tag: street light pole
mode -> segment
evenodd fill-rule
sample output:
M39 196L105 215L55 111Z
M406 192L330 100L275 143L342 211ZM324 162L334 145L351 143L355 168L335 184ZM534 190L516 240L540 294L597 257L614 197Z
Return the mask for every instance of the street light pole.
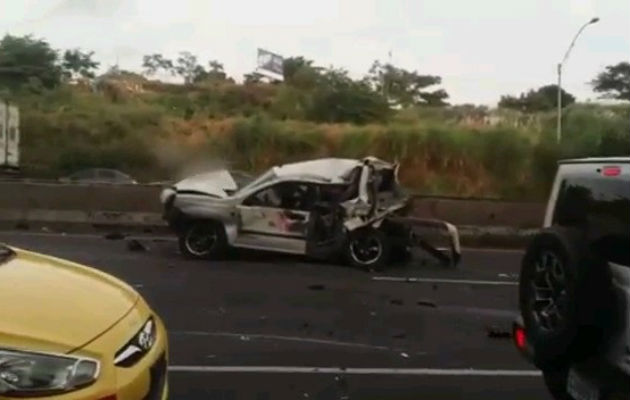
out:
M599 22L599 17L594 17L589 21L582 26L578 31L571 42L561 62L557 66L558 81L557 100L557 130L556 134L557 138L557 142L560 143L562 134L562 92L561 81L562 69L563 65L567 60L574 46L577 39L582 32L587 26Z

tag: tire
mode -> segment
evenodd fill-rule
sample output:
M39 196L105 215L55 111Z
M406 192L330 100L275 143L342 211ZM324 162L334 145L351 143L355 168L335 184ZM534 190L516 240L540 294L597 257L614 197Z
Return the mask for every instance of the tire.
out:
M543 371L543 376L545 384L548 390L552 396L555 400L573 400L571 396L567 392L568 368L551 368Z
M179 250L185 257L193 259L217 259L225 256L228 248L226 236L224 228L222 224L214 221L193 221L184 225L179 235Z
M528 247L522 262L519 286L519 304L526 331L534 350L534 363L543 370L583 358L595 352L600 340L601 326L597 326L597 313L605 308L606 297L605 286L605 264L596 260L588 250L588 243L583 233L576 229L557 227L551 227L536 235Z
M391 252L391 244L386 234L382 231L371 228L366 228L350 233L346 241L345 250L345 258L347 263L354 267L364 269L369 271L374 270L379 271L383 269L389 261Z

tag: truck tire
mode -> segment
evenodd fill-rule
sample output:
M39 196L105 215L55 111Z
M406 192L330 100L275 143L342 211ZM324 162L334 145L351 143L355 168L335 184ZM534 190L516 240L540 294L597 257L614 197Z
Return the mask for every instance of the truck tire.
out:
M199 220L186 223L181 231L179 235L179 249L182 254L188 258L195 259L216 259L224 257L227 251L227 241L225 231L222 224L216 221Z
M386 234L379 230L371 228L365 228L350 232L346 241L345 252L345 256L347 263L354 267L364 269L369 271L373 270L380 271L385 267L390 258L391 248L391 244Z
M559 368L550 368L543 371L543 376L545 384L548 390L554 399L555 400L573 400L567 391L568 368L564 367Z
M535 236L528 247L522 262L519 286L519 303L526 331L534 351L534 363L540 368L544 370L551 366L563 364L583 358L595 352L601 338L602 326L598 323L597 313L605 308L606 290L605 264L591 254L585 235L577 229L558 227L552 227L544 230Z

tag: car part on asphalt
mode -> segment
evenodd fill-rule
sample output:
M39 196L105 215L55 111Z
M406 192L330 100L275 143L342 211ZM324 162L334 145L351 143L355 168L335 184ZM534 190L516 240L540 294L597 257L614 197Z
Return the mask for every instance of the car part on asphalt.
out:
M135 239L130 239L132 240L127 241L127 248L129 251L140 252L144 252L148 250L148 248L139 241Z
M307 161L274 167L240 188L234 176L226 170L218 170L185 179L163 190L160 199L164 207L164 218L179 237L181 254L195 258L215 258L224 255L228 247L254 249L309 256L318 259L335 259L342 255L349 264L368 270L381 269L396 258L405 258L411 247L420 247L446 265L452 266L458 263L460 255L458 231L453 225L440 221L404 217L409 200L398 183L397 174L398 166L372 157L359 160L330 158ZM449 251L444 251L429 243L429 236L421 230L438 232L449 237Z

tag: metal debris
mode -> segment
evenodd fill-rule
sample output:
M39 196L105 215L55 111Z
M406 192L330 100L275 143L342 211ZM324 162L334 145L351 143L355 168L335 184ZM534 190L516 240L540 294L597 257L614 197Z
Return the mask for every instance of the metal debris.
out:
M507 339L511 338L512 334L510 330L494 326L491 326L487 328L487 336L490 338Z
M126 236L126 235L120 232L110 232L104 235L105 240L106 239L111 240L120 240L125 238Z
M423 306L432 308L436 308L437 306L435 302L428 300L418 300L416 304L419 306Z
M133 239L127 242L127 249L130 251L143 252L148 250L148 248L137 240Z

